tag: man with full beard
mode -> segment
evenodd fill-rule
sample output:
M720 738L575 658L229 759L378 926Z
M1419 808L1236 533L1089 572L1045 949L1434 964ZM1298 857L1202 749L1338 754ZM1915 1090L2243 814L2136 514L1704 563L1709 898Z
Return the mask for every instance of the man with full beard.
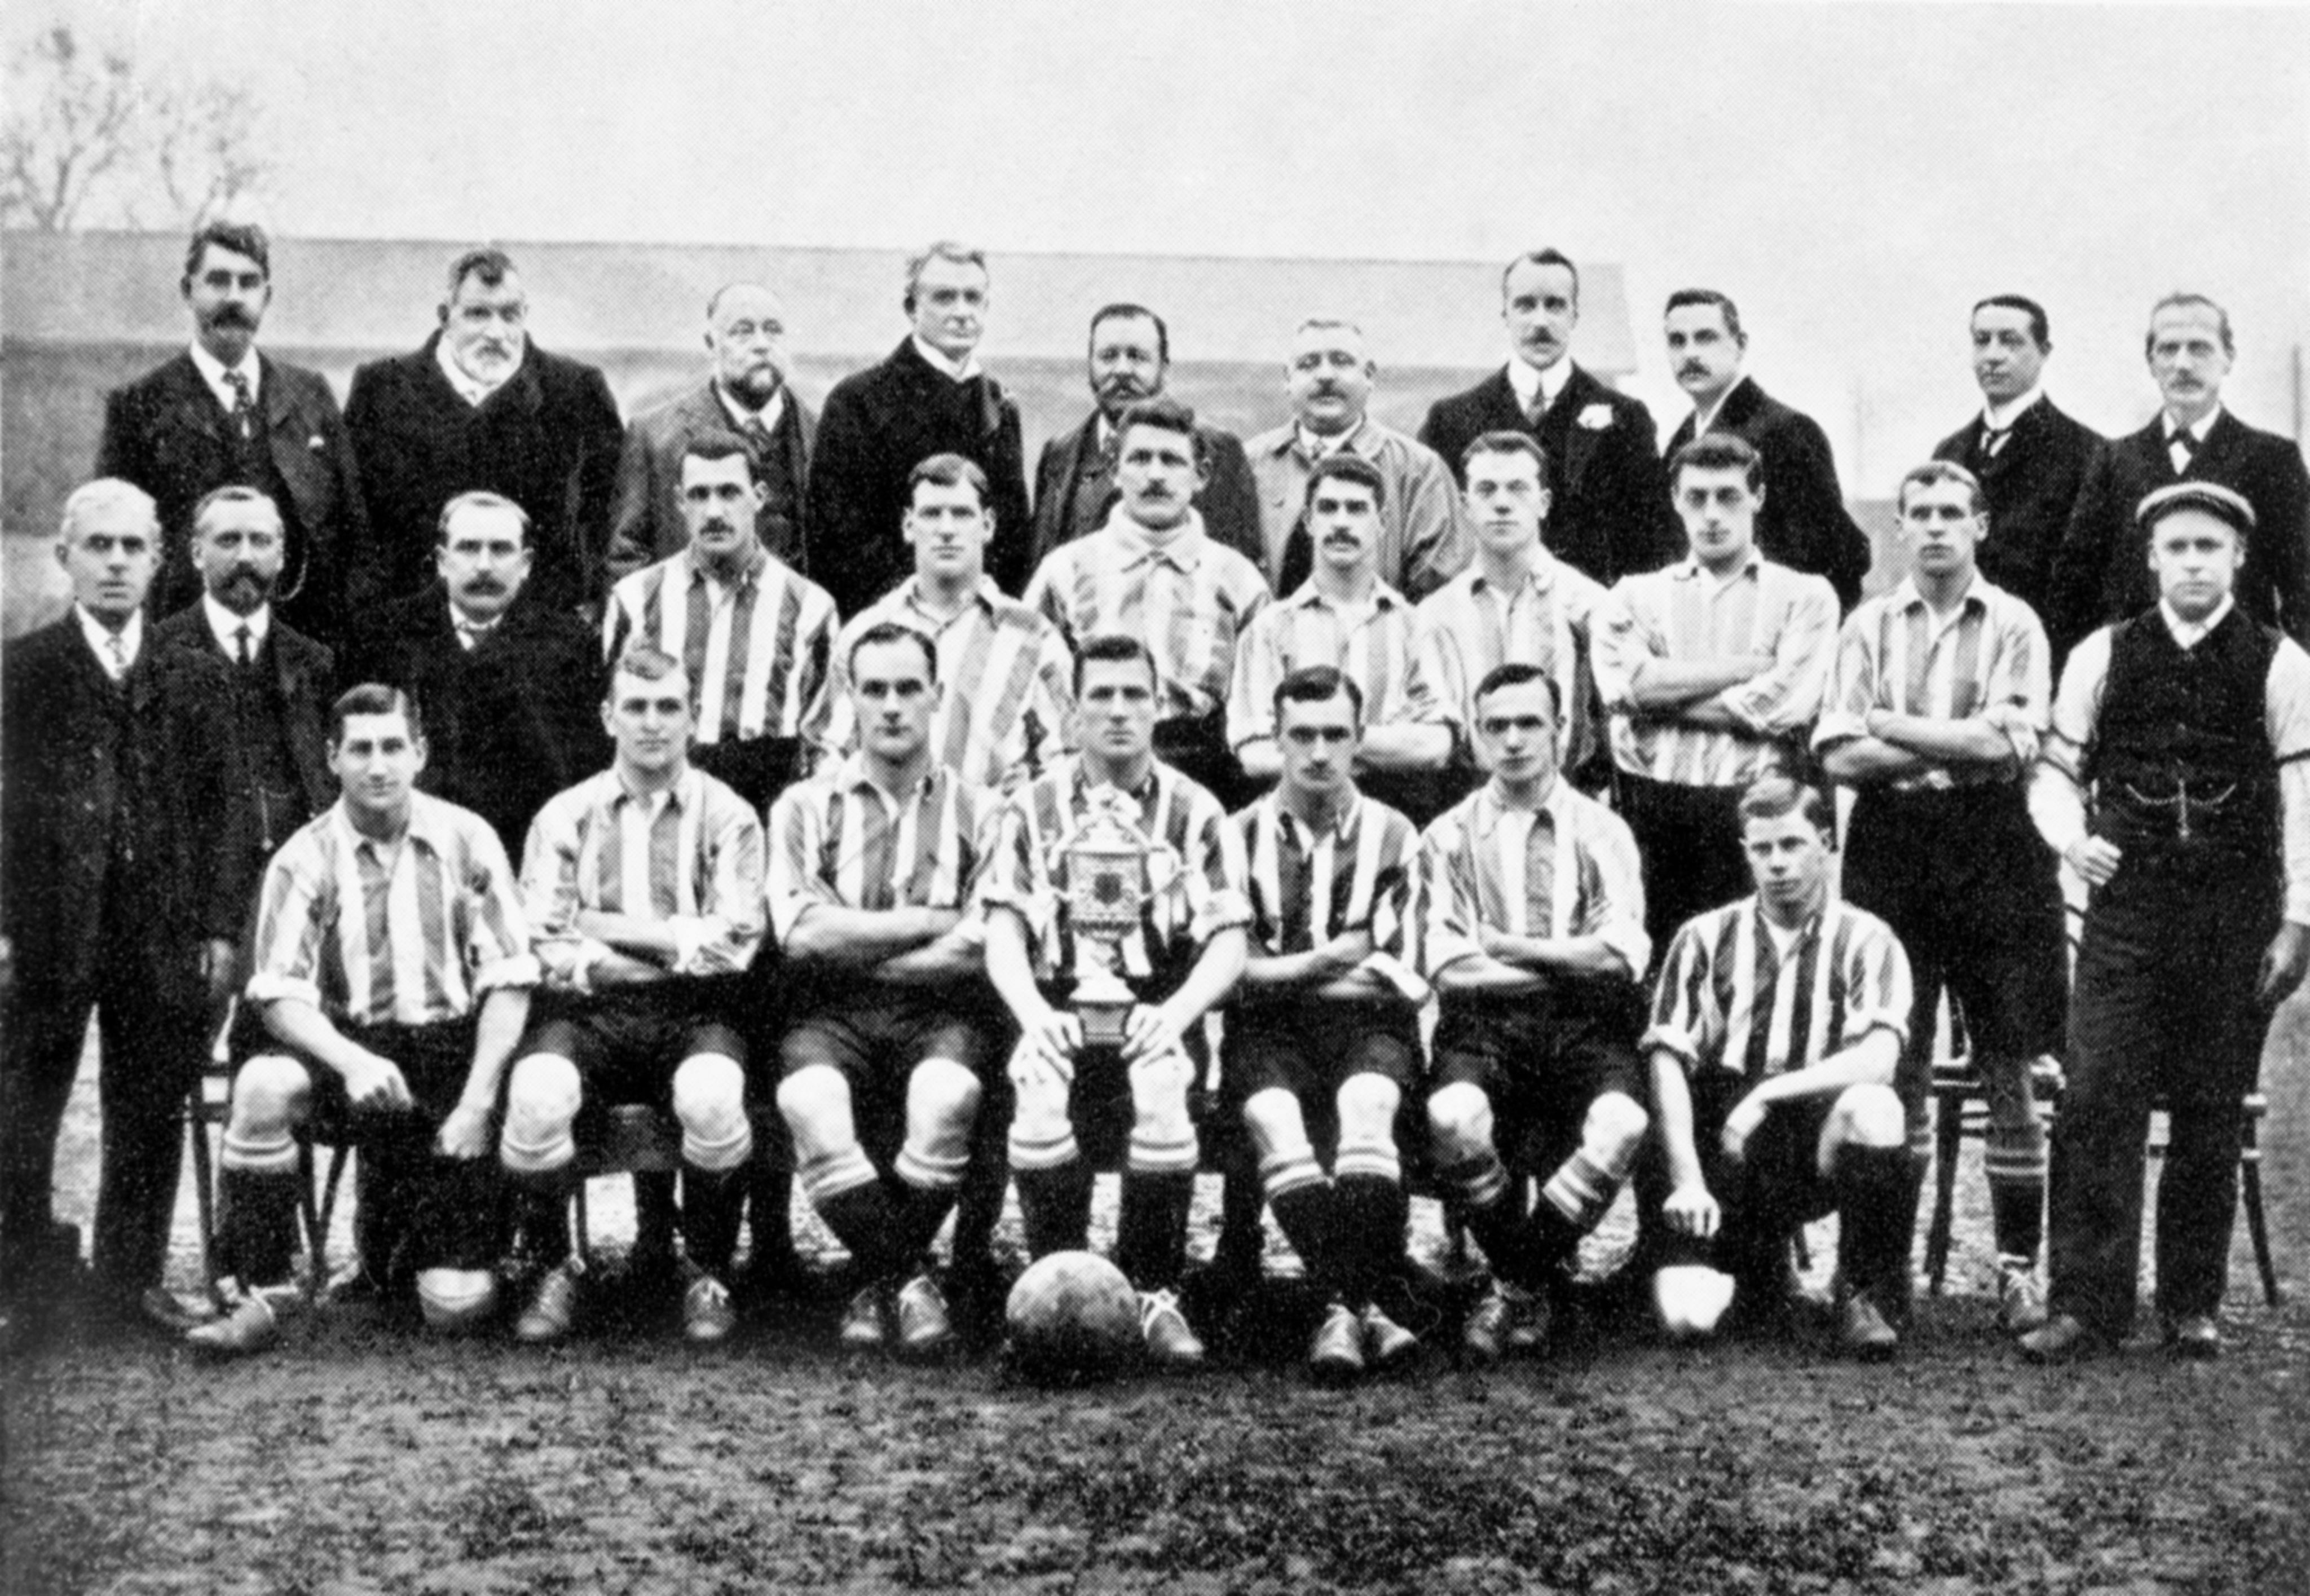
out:
M1125 406L1163 395L1170 355L1168 324L1158 313L1139 304L1116 302L1100 308L1090 320L1087 357L1088 378L1098 407L1080 426L1045 443L1037 468L1030 570L1059 545L1098 530L1117 496L1115 480L1118 420ZM1193 500L1211 537L1256 561L1263 557L1256 484L1240 442L1231 432L1198 421L1210 464L1210 477Z

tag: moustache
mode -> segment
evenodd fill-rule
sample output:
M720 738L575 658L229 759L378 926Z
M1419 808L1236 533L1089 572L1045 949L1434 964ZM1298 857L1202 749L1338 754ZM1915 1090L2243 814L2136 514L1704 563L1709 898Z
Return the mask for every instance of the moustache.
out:
M1701 377L1708 374L1708 369L1706 365L1698 361L1688 361L1679 369L1678 375L1681 377Z
M475 576L465 584L464 591L472 594L491 595L501 594L508 591L507 585L496 577L488 576Z
M254 330L257 325L256 318L244 308L236 303L225 303L211 313L209 322L212 326L239 327Z
M1358 550L1362 546L1360 541L1352 535L1335 533L1325 537L1322 546L1327 549Z

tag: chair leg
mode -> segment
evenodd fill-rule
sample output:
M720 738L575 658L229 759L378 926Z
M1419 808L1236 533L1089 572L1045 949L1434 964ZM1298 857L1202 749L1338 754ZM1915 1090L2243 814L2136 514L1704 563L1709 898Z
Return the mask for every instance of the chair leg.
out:
M309 1301L317 1302L328 1281L328 1240L332 1230L337 1198L350 1148L341 1144L331 1149L326 1181L317 1210L314 1197L314 1172L310 1143L300 1144L300 1204L307 1232L308 1262L307 1295Z
M593 1270L595 1262L591 1249L586 1179L581 1176L573 1184L570 1198L572 1219L572 1251L588 1272Z
M1939 1296L1943 1288L1952 1235L1954 1187L1963 1132L1963 1104L1947 1097L1935 1098L1935 1199L1926 1242L1924 1262L1931 1295Z
M2277 1307L2280 1301L2280 1292L2271 1250L2261 1184L2261 1154L2258 1143L2258 1123L2266 1107L2258 1093L2248 1097L2242 1131L2241 1162L2241 1188L2250 1236L2267 1305Z
M204 1097L204 1083L196 1084L187 1099L185 1109L186 1127L190 1141L205 1288L213 1298L220 1279L215 1205L216 1194Z

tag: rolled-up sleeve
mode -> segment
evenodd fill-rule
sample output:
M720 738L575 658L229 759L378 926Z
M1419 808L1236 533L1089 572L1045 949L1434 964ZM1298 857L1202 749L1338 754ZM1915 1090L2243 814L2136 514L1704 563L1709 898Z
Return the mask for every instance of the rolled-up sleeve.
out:
M244 993L252 1004L296 1000L319 1009L323 1002L319 976L323 949L334 913L334 884L308 837L301 834L276 854L267 867L261 895L251 975Z
M542 979L541 965L532 948L531 932L520 897L517 880L495 833L477 820L463 838L465 872L464 886L470 901L466 952L475 997L492 989L534 987Z

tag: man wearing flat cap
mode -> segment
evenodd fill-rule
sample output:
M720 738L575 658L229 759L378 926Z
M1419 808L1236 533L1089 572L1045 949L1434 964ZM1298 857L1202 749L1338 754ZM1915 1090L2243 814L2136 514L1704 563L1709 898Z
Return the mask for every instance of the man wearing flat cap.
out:
M2050 1320L2019 1343L2031 1360L2054 1363L2115 1349L2134 1319L2148 1118L2154 1103L2168 1110L2169 1141L2156 1214L2157 1303L2165 1344L2176 1357L2210 1358L2221 1349L2218 1321L2236 1196L2243 1097L2253 1088L2271 1015L2310 965L2310 655L2275 629L2252 620L2233 592L2259 527L2245 497L2217 483L2185 480L2148 494L2134 517L2160 597L2152 608L2087 636L2068 658L2028 798L2038 832L2093 889L2072 985L2069 1084L2056 1132L2051 1197Z

